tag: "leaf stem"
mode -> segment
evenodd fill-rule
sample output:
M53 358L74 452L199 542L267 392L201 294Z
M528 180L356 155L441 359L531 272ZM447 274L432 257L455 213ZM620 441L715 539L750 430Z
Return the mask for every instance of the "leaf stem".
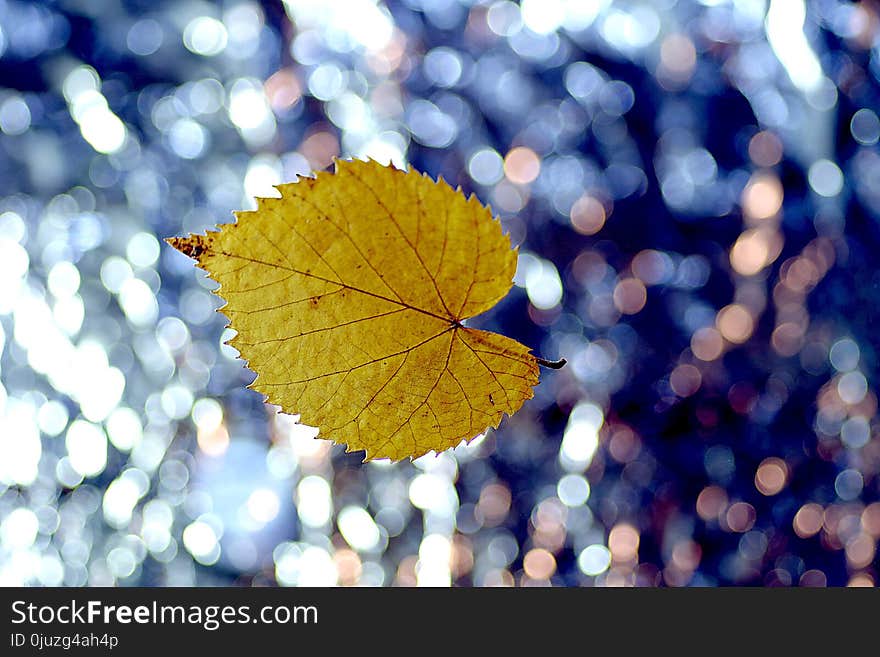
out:
M564 358L554 361L547 360L539 357L535 357L538 364L551 369L557 370L563 367L567 362Z

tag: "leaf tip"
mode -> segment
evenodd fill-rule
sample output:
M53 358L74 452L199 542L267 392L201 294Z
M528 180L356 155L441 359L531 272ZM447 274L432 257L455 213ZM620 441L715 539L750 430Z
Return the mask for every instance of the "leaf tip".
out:
M169 237L164 238L164 241L171 246L180 251L180 245L186 238L181 237L177 236Z
M180 252L189 257L197 260L207 249L209 245L209 238L205 235L192 234L188 237L173 237L165 238L166 242Z

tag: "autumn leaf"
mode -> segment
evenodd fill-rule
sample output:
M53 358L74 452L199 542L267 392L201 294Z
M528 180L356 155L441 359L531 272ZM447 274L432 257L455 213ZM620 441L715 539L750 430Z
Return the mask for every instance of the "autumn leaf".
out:
M525 346L502 335L466 327L463 321L494 306L511 288L517 257L498 220L475 198L412 170L406 172L372 162L339 160L334 170L278 187L282 198L259 198L257 211L237 212L237 223L221 225L218 232L166 240L175 248L194 259L221 285L217 293L228 302L223 308L237 334L230 342L258 375L251 386L287 413L299 413L301 422L319 428L320 436L365 452L365 459L418 457L432 450L441 451L473 438L519 409L539 380L538 361Z

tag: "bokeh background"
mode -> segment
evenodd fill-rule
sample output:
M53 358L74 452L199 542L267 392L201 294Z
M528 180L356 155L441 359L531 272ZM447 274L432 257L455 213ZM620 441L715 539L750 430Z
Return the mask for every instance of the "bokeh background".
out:
M256 2L61 0L43 3L0 1L0 585L34 585L843 586L876 584L880 517L876 339L880 278L874 266L880 240L880 7L872 0L522 0L367 0ZM327 167L335 156L375 158L442 176L490 204L521 251L515 286L501 305L472 323L513 336L547 358L568 358L560 372L545 371L534 399L498 430L453 451L393 465L346 454L245 388L253 376L223 341L231 337L205 275L161 239L225 222L280 182Z

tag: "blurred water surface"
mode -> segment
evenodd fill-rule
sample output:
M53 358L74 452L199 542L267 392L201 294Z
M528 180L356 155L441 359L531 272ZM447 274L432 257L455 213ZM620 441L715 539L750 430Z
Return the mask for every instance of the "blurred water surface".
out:
M37 585L820 586L875 585L880 517L875 320L880 290L874 265L880 216L880 9L875 1L804 0L494 0L137 2L0 1L0 585ZM568 367L544 375L535 397L499 429L465 447L410 463L361 463L244 388L253 377L223 342L231 336L205 275L161 239L223 223L279 183L329 166L334 157L369 157L441 176L490 204L521 253L513 291L497 308L473 322L523 341L546 358L567 357Z

